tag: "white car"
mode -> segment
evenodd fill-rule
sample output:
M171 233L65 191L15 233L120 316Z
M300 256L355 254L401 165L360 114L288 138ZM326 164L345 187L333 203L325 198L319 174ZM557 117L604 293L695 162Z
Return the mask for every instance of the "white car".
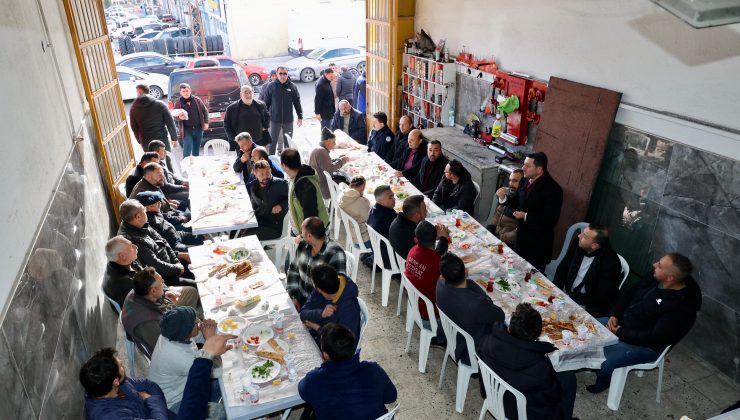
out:
M136 41L141 41L148 42L155 38L161 31L151 30L153 31L146 31L140 35L136 37L132 39Z
M342 47L340 48L319 48L312 51L308 55L294 58L285 63L289 74L292 80L299 80L303 82L312 82L328 67L330 63L334 63L338 67L345 65L351 69L355 69L359 73L365 70L366 60L366 50L362 47Z
M143 83L148 85L150 90L150 95L157 99L161 99L167 96L168 92L169 77L167 76L155 73L148 73L140 71L127 67L117 66L118 80L122 98L123 101L135 99L137 97L136 86Z

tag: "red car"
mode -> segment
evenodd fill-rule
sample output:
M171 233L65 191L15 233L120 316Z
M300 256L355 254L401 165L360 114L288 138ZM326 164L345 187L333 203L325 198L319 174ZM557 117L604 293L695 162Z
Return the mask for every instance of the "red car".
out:
M217 60L220 66L225 66L229 67L234 66L238 66L242 68L247 76L251 85L256 86L262 83L268 79L269 75L265 68L261 66L244 63L238 61L229 56L223 55L215 55L213 56L201 57L189 60L186 66L187 68L206 67L212 65L211 63L214 59ZM208 61L209 63L198 63L201 61Z

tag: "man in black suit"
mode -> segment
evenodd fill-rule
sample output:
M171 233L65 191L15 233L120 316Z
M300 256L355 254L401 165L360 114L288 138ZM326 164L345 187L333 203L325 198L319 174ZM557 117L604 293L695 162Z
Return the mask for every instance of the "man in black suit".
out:
M571 244L565 257L557 268L554 279L554 284L563 290L577 303L584 306L589 313L597 318L608 316L610 310L617 301L621 279L621 263L616 253L610 246L608 236L608 229L604 226L592 223L578 235L578 241Z
M427 146L427 155L422 159L419 171L416 177L411 180L412 184L418 188L424 195L431 199L437 187L442 180L445 168L449 161L442 153L442 148L440 140L431 140Z
M507 197L505 188L500 189L496 192L500 204L512 200L506 205L517 210L512 213L518 224L516 244L516 252L541 272L544 272L545 266L550 262L553 248L554 228L559 218L563 199L562 189L547 171L547 156L541 152L535 152L527 155L523 167L525 180L513 196Z

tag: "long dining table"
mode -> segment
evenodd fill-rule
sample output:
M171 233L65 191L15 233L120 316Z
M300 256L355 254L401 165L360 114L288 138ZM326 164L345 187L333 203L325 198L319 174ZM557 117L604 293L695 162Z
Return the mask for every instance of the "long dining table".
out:
M217 320L220 333L231 333L239 336L234 341L234 348L223 355L219 382L228 419L250 419L285 410L303 403L297 391L297 384L308 372L322 363L321 353L316 343L303 325L281 279L284 278L266 254L255 234L231 240L216 238L215 242L190 248L191 263L200 295L205 317ZM279 374L259 385L259 401L253 402L243 386L244 377L252 377L252 370L269 360L256 355L257 349L274 350L268 342L268 337L274 338L287 353L284 357L285 363L279 363ZM231 267L247 259L251 268L248 272L240 271L237 277L224 273ZM230 255L244 258L236 263L229 262ZM290 378L288 364L295 369L295 377ZM259 337L263 341L255 344L255 337Z

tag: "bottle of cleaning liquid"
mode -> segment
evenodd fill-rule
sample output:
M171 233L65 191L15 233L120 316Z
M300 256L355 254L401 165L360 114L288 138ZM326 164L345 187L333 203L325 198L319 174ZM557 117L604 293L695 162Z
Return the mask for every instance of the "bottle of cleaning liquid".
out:
M501 114L496 114L496 119L492 126L492 130L491 134L494 139L500 137L502 129Z

